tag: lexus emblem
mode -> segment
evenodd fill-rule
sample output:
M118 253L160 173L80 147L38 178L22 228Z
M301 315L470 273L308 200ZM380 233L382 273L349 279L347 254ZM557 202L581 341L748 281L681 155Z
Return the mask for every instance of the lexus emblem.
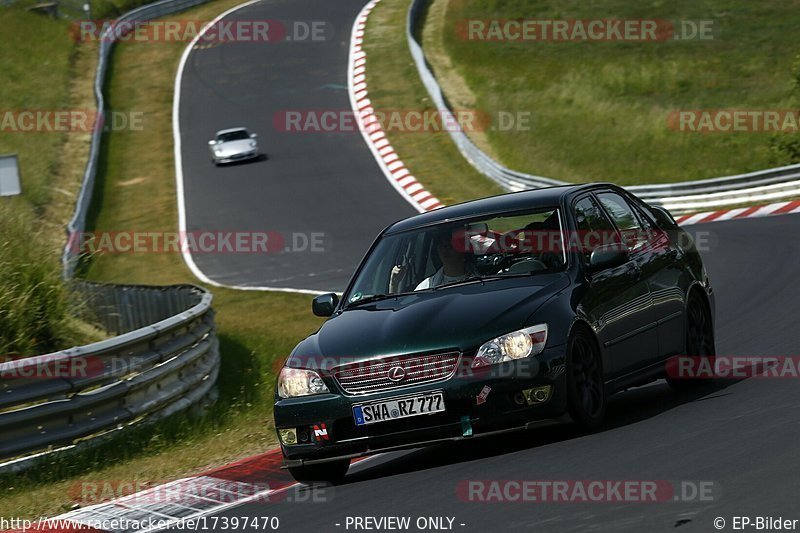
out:
M406 375L405 369L401 366L395 366L390 368L387 375L388 379L394 382L398 382L403 380Z

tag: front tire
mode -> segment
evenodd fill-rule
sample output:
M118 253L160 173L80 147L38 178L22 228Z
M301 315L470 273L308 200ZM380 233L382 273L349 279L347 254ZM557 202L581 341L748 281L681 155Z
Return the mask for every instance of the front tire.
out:
M716 356L712 320L705 302L695 294L690 297L687 307L686 342L686 352L685 357L694 357L707 358ZM666 378L667 383L673 390L680 391L696 386L708 384L711 380L699 378L689 378L683 379L673 376L668 372Z
M301 466L291 467L287 468L296 481L306 483L323 482L333 484L337 484L344 480L346 474L349 468L350 463L350 459L343 459L328 462Z
M601 355L592 335L582 328L577 327L568 340L566 356L568 411L575 422L584 429L593 430L598 428L603 424L606 408L606 397Z

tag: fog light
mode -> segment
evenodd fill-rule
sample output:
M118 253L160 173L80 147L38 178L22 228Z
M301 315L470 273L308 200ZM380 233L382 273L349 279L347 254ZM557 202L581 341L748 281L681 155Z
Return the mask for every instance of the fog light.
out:
M538 387L523 391L529 405L540 404L547 402L550 399L552 387L550 385L546 386Z
M295 428L291 428L289 429L279 429L278 431L281 442L285 445L292 445L297 443L297 432Z
M307 427L301 427L303 428L298 428L298 437L300 442L303 443L307 443L309 440L309 428Z

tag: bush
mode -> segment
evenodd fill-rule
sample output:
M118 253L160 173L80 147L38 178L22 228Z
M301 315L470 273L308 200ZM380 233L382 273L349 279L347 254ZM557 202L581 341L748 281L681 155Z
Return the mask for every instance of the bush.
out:
M68 292L60 276L59 261L36 228L36 220L27 209L15 208L10 202L0 206L0 359L35 355L61 349L71 336L69 328Z
M770 140L770 149L772 153L774 164L795 164L800 163L800 135L796 134L782 134L772 136Z
M793 89L795 93L800 93L800 54L795 57L792 67L792 83Z

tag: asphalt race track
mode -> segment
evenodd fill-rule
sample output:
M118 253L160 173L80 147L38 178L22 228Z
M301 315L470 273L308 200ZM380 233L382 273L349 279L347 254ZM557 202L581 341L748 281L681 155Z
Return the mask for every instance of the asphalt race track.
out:
M321 290L341 290L378 232L388 224L417 212L387 182L359 132L287 132L283 126L286 111L350 111L347 83L347 62L353 21L365 0L267 0L232 13L226 20L278 20L287 31L287 37L302 37L304 29L316 21L324 39L296 41L227 43L191 51L181 83L180 122L187 225L188 232L277 232L290 252L265 254L251 253L195 253L192 258L207 277L222 284ZM211 163L207 143L217 130L244 125L259 135L259 146L269 159L217 168ZM300 21L298 26L284 21Z
M796 445L800 440L800 397L797 379L750 379L716 383L687 393L674 393L662 381L612 397L604 430L583 436L567 425L450 445L386 454L353 466L345 484L323 492L327 502L256 502L229 509L219 516L278 516L281 531L344 531L347 516L410 516L413 524L418 517L437 516L454 517L455 531L675 531L714 531L713 519L723 517L730 527L732 515L770 516L792 518L797 509L797 494L791 490L800 476ZM692 227L698 243L707 242L704 258L717 295L717 353L721 355L800 355L800 343L795 325L800 294L796 265L800 264L800 215L774 217L714 223ZM476 503L459 500L456 487L462 480L654 480L711 482L713 501L638 503Z
M662 381L612 397L604 429L586 436L567 425L431 448L382 455L353 466L345 484L325 491L324 502L247 503L224 511L219 516L280 517L280 531L348 531L346 517L410 516L413 525L418 517L451 517L455 531L714 531L714 518L724 518L730 531L733 515L800 517L794 487L800 474L796 451L800 436L798 380L750 379L715 383L686 393L674 393ZM194 51L187 66L182 89L181 117L188 229L267 230L286 232L324 232L329 238L326 254L279 254L268 258L238 254L194 256L206 275L221 283L317 289L340 289L379 228L415 212L386 182L358 134L286 134L273 129L273 114L285 109L348 109L345 69L351 22L365 0L275 0L252 6L231 15L237 19L326 19L334 22L336 38L331 42L269 45L236 44ZM800 262L800 214L693 226L717 295L717 352L721 355L800 355L796 325L800 287L796 279ZM646 503L482 503L462 501L456 488L465 480L666 480L672 482L710 482L711 500ZM244 124L257 132L270 160L217 169L208 161L206 142L216 129Z

